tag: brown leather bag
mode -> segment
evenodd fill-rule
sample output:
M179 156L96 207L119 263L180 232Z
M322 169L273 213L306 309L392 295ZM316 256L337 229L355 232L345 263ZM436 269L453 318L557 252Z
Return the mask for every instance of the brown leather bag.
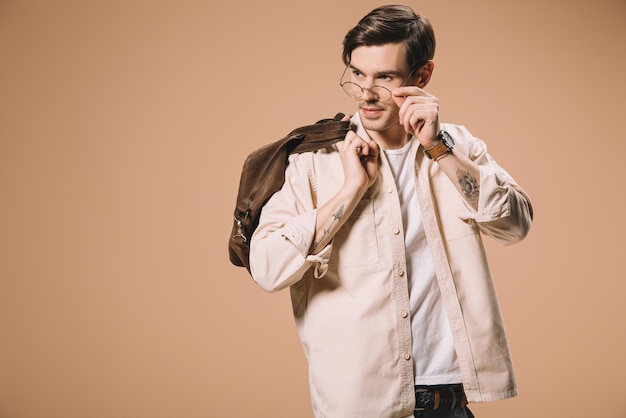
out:
M245 267L249 270L249 251L250 239L258 224L262 208L273 194L281 188L284 182L284 175L288 162L288 156L292 153L300 153L312 151L323 148L344 139L350 128L350 121L341 121L345 114L339 113L332 119L323 119L312 125L303 126L292 131L285 137L277 141L264 146L251 153L245 160L242 170L234 215L234 221L229 243L229 255L231 263L237 266Z

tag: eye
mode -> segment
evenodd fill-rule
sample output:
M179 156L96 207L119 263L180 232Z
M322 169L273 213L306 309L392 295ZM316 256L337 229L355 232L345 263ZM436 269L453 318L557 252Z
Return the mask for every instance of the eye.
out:
M364 75L358 70L354 69L353 71L352 69L352 73L354 77L361 77Z

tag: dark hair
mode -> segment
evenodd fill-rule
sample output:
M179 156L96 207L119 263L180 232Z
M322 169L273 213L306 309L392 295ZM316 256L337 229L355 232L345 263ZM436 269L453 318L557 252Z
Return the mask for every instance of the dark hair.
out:
M357 25L348 32L343 41L343 52L342 59L347 66L350 62L352 51L361 46L373 46L391 43L404 42L406 49L408 66L411 70L415 70L433 58L435 50L435 38L433 29L427 18L417 15L409 6L399 5L389 5L377 8L373 10L359 21Z

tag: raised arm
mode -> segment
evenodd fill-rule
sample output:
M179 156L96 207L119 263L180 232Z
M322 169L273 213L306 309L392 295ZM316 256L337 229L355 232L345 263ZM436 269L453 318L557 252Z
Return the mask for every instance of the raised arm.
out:
M437 159L436 163L451 181L467 204L474 211L464 219L474 221L482 232L505 244L510 244L518 241L525 237L531 226L533 214L530 200L526 194L505 171L496 164L487 153L483 141L475 140L466 154L454 151L443 155ZM439 104L438 99L417 86L409 86L395 89L393 98L400 107L399 115L400 121L406 131L414 135L426 150L433 149L439 142L438 134L441 132L439 120ZM470 136L467 132L464 136Z
M260 222L251 240L250 255L250 263L252 278L266 291L276 291L292 285L301 279L305 272L314 266L327 262L330 255L330 242L354 210L365 193L375 181L378 175L379 148L376 143L363 140L353 132L349 132L344 141L337 143L340 159L335 159L337 166L335 173L343 171L343 182L339 180L336 194L318 206L316 194L310 177L313 170L311 156L293 156L287 169L285 184L268 202L261 213ZM328 173L321 173L318 175L331 175ZM333 158L327 155L322 158Z
M315 236L311 249L311 254L317 254L328 244L350 215L367 190L373 185L378 175L379 147L374 141L368 143L353 132L349 132L344 141L338 144L344 173L344 185L336 195L318 209Z

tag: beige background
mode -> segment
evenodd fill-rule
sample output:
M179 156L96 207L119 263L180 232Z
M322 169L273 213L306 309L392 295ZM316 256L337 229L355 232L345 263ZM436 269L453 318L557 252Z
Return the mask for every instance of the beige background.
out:
M0 0L0 418L311 417L305 362L291 318L288 293L266 294L254 285L245 270L229 265L226 248L241 165L248 152L300 125L353 108L336 83L341 73L340 48L343 35L363 15L381 3L368 0L297 2L243 0L226 2L122 0L60 1ZM622 0L444 1L427 0L411 4L432 20L437 36L436 70L429 91L439 97L443 120L463 124L489 144L491 153L533 197L536 214L534 229L524 242L506 249L487 240L522 394L504 402L472 406L479 418L626 417L626 359L623 186L626 53L626 2Z

